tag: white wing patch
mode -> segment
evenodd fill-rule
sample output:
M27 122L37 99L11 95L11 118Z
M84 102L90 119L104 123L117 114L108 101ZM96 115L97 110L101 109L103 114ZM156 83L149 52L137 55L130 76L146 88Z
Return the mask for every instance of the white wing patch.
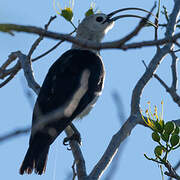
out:
M80 86L75 93L70 101L70 102L66 108L65 109L64 114L66 117L70 117L73 113L77 107L81 99L87 91L88 89L88 83L90 75L90 71L87 69L85 69L82 73L80 81Z

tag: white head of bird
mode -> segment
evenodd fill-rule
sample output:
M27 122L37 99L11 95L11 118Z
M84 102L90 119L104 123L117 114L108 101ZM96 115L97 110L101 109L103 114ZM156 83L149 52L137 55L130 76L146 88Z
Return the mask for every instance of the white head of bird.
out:
M105 35L109 30L113 28L114 22L115 21L109 21L107 15L102 13L97 13L99 14L95 14L88 16L85 18L83 20L79 25L77 29L77 32L76 37L80 39L83 39L95 42L101 42L101 41Z
M78 26L76 33L76 38L80 40L87 40L93 42L97 42L97 43L101 42L101 41L105 35L109 30L113 28L114 22L114 18L110 19L112 15L107 15L103 13L96 13L98 14L93 14L84 18L80 24ZM82 48L75 44L74 45L73 43L72 48Z

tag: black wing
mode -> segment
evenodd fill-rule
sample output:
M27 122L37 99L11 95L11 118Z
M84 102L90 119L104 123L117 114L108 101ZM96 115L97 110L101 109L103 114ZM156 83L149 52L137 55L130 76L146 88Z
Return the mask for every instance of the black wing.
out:
M96 94L102 90L104 74L104 69L103 64L99 56L90 51L86 50L69 50L62 55L51 67L44 81L37 99L36 105L34 109L33 125L36 121L35 112L40 111L40 114L44 115L54 110L67 104L71 101L73 96L79 88L82 74L85 70L89 70L90 74L88 81L88 90L82 98L74 112L70 118L72 122L72 120L85 109L88 104L95 98Z

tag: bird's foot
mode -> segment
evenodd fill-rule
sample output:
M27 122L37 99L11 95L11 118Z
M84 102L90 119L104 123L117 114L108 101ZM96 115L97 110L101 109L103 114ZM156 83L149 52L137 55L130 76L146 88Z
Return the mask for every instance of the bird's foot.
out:
M73 141L77 141L79 145L83 145L82 144L80 133L74 133L72 136L64 138L63 143L65 146L69 145L69 142L75 140Z

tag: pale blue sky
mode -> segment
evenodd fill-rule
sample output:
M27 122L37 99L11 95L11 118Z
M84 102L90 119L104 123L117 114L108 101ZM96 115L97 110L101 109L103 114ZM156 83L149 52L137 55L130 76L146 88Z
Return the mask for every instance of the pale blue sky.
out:
M155 48L144 48L141 49L125 51L117 50L104 50L101 52L106 70L106 76L105 85L103 93L92 112L80 122L74 122L81 133L83 143L82 149L86 162L88 173L92 169L95 164L100 158L114 133L119 129L119 121L117 115L117 110L112 98L112 92L117 91L121 96L124 106L126 119L130 111L131 96L134 86L145 70L142 59L148 64L155 53ZM0 144L0 179L29 180L29 179L38 180L42 180L57 179L64 180L71 171L71 166L73 162L72 154L62 145L62 141L65 136L63 132L52 146L49 156L46 174L42 176L33 175L29 176L25 175L21 177L18 173L19 168L26 152L28 145L29 135L24 135ZM143 155L145 153L151 156L155 145L150 138L151 134L150 130L141 126L137 126L132 132L124 152L121 156L118 170L113 180L121 179L136 179L157 180L161 179L160 171L157 165L146 160ZM0 104L1 118L0 135L20 127L26 127L31 124L32 107L24 92L24 87L27 87L22 70L10 83L1 89L0 98L1 102ZM55 15L51 0L34 0L28 1L18 0L14 1L8 0L0 0L0 23L13 23L25 25L31 25L43 27L48 21L50 16ZM151 101L151 103L156 105L160 108L160 101L164 100L164 114L165 120L178 119L180 115L179 109L177 105L173 103L170 97L154 78L152 79L145 89L141 101L141 107L145 110L147 101ZM38 36L21 33L15 33L14 37L0 32L0 65L5 61L10 53L19 50L27 54L32 44ZM124 1L110 0L112 1L97 0L96 2L98 9L105 13L109 13L117 9L127 7L139 7L150 10L154 3L154 0L143 1L141 0L128 0ZM41 84L51 64L64 52L70 48L70 43L64 43L49 55L32 64L37 82ZM119 39L132 30L137 24L139 20L129 18L119 20L105 38L104 41L109 41ZM77 25L79 20L83 18L92 1L76 0L74 8L75 17L73 22ZM72 26L61 17L58 17L50 26L50 30L63 33L67 33L73 30ZM171 73L170 68L171 60L167 55L157 72L169 85L171 82ZM37 49L33 55L34 57L49 49L57 42L46 38ZM153 30L151 26L150 28L144 28L138 36L131 41L149 40L153 38ZM180 152L174 152L170 157L170 161L174 164L179 160ZM162 4L167 6L170 13L174 1L162 1ZM69 2L64 0L59 2L62 7ZM161 33L161 37L163 37L164 30L162 28ZM164 17L160 18L164 23ZM137 14L144 15L142 12ZM37 96L33 93L35 98Z

